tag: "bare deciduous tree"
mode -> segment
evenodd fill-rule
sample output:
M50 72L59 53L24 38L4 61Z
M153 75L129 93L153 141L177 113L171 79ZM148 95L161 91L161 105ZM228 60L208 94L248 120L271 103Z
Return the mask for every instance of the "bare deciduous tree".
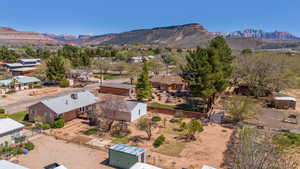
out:
M237 150L235 156L234 162L232 168L235 169L297 169L297 162L289 154L285 154L273 145L270 139L270 137L264 134L260 134L257 130L249 128L243 128L240 134L240 141L237 147Z
M110 132L112 128L114 121L117 120L116 114L120 112L125 110L127 105L125 100L123 98L116 96L110 95L108 95L102 98L105 99L101 105L101 110L98 114L99 117L103 119L98 123L98 128L100 132Z

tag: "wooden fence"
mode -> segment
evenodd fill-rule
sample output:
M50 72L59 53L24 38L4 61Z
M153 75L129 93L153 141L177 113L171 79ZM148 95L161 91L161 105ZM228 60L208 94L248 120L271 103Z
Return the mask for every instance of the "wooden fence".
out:
M195 112L191 111L187 111L176 109L166 108L162 108L150 106L147 106L147 110L154 113L159 113L164 114L173 115L178 112L182 112L186 117L191 118L198 118L207 117L207 113Z

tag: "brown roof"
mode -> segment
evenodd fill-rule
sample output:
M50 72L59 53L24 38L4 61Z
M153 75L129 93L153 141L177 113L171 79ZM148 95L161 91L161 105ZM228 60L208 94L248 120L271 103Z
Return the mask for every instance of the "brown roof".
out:
M114 83L105 83L99 86L102 87L108 87L112 88L127 89L132 89L136 87L135 85L122 84Z
M157 76L153 76L151 79L152 84L153 82L158 83L170 85L173 84L182 84L184 83L182 78L180 76L176 75L155 75Z

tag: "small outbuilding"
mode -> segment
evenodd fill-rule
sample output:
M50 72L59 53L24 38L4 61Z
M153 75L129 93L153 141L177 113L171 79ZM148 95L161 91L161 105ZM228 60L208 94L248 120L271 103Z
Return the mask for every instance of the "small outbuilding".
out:
M6 141L9 144L13 144L18 143L25 140L26 137L24 133L23 132L24 125L12 119L8 118L1 118L0 121L0 145L4 145ZM1 166L0 168L1 169Z
M139 162L135 164L129 169L163 169L149 164Z
M118 144L111 146L109 149L109 165L113 166L114 167L125 169L129 169L137 163L139 162L144 163L146 163L146 151L145 149L133 146L131 146L124 144Z
M112 83L107 83L100 85L99 93L111 94L125 96L133 97L135 95L135 91L136 87L135 85L122 84Z
M4 160L0 160L0 169L29 169L27 168L14 163Z
M147 114L147 104L143 103L144 102L132 101L124 101L124 106L120 106L119 109L120 110L109 112L111 113L105 112L103 112L103 117L115 120L131 122L136 120Z
M273 97L272 97L271 101L270 106L277 109L296 109L296 99L294 97L284 96L275 96Z

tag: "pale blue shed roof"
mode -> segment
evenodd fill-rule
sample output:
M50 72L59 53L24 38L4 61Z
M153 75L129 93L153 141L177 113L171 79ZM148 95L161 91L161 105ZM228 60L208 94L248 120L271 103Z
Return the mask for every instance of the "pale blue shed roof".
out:
M31 83L41 82L38 78L34 77L24 76L16 76L14 77L17 81L17 82L22 84ZM12 83L12 79L7 79L5 80L0 80L0 86L7 86L11 84Z
M128 145L126 144L116 144L112 146L108 149L111 150L121 152L137 156L145 152L146 152L146 150L142 148L137 147Z

